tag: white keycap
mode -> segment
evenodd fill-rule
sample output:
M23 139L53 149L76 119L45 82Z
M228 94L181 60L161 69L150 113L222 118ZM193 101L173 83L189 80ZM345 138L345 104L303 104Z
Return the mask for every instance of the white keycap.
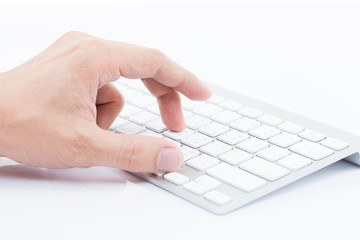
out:
M127 120L120 117L117 117L109 128L109 130L114 130L118 127L127 123L129 122Z
M187 137L182 139L181 141L182 143L187 145L193 148L198 148L211 142L212 142L212 138L209 137L200 133L196 133L192 135L190 135Z
M153 104L146 107L146 111L147 110L152 113L158 115L160 115L160 112L158 104L156 103L157 104Z
M125 104L124 108L123 108L119 114L119 116L123 118L127 118L131 116L132 115L133 115L142 111L141 109L136 107L129 104Z
M224 101L224 98L214 94L210 97L211 98L206 101L213 104L218 104L223 101Z
M135 98L131 100L131 103L137 107L141 108L145 108L157 102L156 98L152 96L147 95L143 95L143 96Z
M265 114L256 119L260 122L274 127L282 123L283 121L283 120L277 117L271 115Z
M243 162L252 158L252 154L250 154L244 151L237 149L233 149L233 150L223 154L219 156L219 159L228 163L232 165L237 165Z
M127 82L127 86L136 90L141 91L148 91L146 87L142 81L138 80L131 80Z
M200 152L197 150L186 146L182 146L181 148L184 156L184 161L186 161L200 155Z
M171 141L178 145L180 147L181 147L181 143L170 138L166 137L164 137L164 139Z
M231 130L231 131L225 133L219 136L217 139L231 145L234 145L247 139L249 139L249 137L248 135L241 132L235 130Z
M215 137L220 135L224 133L229 131L230 129L230 128L224 125L217 123L213 123L206 125L199 128L198 131L206 135L211 137Z
M309 158L313 160L320 160L332 154L333 154L333 150L330 149L319 144L306 141L302 141L290 147L290 150L304 156Z
M185 97L182 97L181 102L182 100L182 107L185 109L189 111L192 111L194 108L202 105L206 103L203 101L193 101Z
M277 164L278 164L291 170L294 171L298 170L312 163L312 161L311 160L307 158L294 153L292 153L292 154L278 161Z
M229 100L227 100L222 102L218 105L228 110L235 111L236 111L243 107L243 105L236 102Z
M200 171L205 171L205 170L218 164L219 164L219 160L216 159L205 154L203 154L199 156L194 158L187 161L186 164L187 165Z
M214 141L214 142L208 144L201 147L200 150L200 151L205 153L209 155L214 157L219 156L219 155L232 150L232 147L227 144L218 141Z
M339 151L344 149L349 146L348 143L341 141L338 140L333 138L328 138L324 140L321 143L321 145L328 147L334 150Z
M279 125L278 126L279 129L283 131L285 131L292 134L297 134L304 130L304 128L298 125L288 122L285 122Z
M269 142L281 147L286 148L292 145L301 141L301 139L295 135L284 132L280 134L273 137L269 139Z
M211 190L217 188L222 185L222 183L216 179L207 175L203 175L199 177L194 181L202 185Z
M309 140L313 142L318 142L324 139L325 139L326 136L325 135L315 131L309 130L305 130L303 131L298 135L301 137L305 139Z
M193 111L195 113L200 115L204 117L209 117L217 112L224 110L216 105L209 103L205 103L207 104L204 104L194 108Z
M242 170L238 168L225 163L222 163L218 165L207 170L206 173L224 182L240 189L244 191L249 192L253 191L266 184L266 181L260 178Z
M228 124L238 119L243 117L241 115L236 113L229 110L225 110L225 111L218 112L211 116L211 119L214 121L224 124Z
M257 152L257 156L258 156L272 162L277 161L291 154L290 153L288 150L275 146L270 146L270 147Z
M244 107L244 108L239 109L238 112L239 113L244 116L251 118L256 118L264 114L260 111L256 109L248 107Z
M274 181L290 173L288 169L282 167L262 159L257 157L254 158L243 163L239 165L239 167L254 174L266 179L270 181Z
M138 135L147 136L155 137L162 138L162 134L157 133L149 130L146 130L142 132Z
M120 92L123 94L124 98L126 101L130 101L136 98L138 98L142 96L143 96L145 95L141 92L136 90L130 89L125 89L127 90Z
M208 118L207 118L200 116L197 115L190 117L186 119L186 123L187 127L191 128L192 129L197 129L210 123L211 123L211 120Z
M249 131L249 135L251 135L264 140L269 139L269 138L279 134L281 133L279 129L265 125L263 125Z
M164 124L161 119L159 119L149 122L147 122L145 126L146 126L146 128L150 129L156 132L160 133L166 130L167 130L167 128Z
M164 175L164 179L165 179L177 185L182 185L186 183L190 180L188 177L181 174L177 172L170 172L172 173L168 173Z
M255 120L253 120L245 117L240 119L239 119L233 122L231 122L229 126L235 129L239 130L243 132L246 132L255 128L261 125L261 123Z
M170 130L163 133L163 135L174 140L178 141L195 133L191 130L187 128L186 127L183 131L179 132L170 131Z
M145 129L143 126L142 126L132 123L128 123L124 125L122 125L120 126L115 129L115 133L116 132L124 134L138 134L146 130Z
M229 196L222 193L216 190L212 190L204 195L204 198L214 203L219 205L223 205L231 201L231 198Z
M194 115L192 112L185 110L181 110L183 111L183 115L185 119L186 119Z
M142 111L142 112L135 114L129 117L129 121L133 122L140 125L144 125L148 122L152 121L159 118L157 115L151 113L146 111Z
M201 195L210 190L211 189L207 188L204 186L200 184L193 181L191 181L189 182L185 184L184 184L183 188L195 194L200 195Z
M263 149L268 147L269 145L267 142L260 140L256 138L251 138L249 139L239 143L237 146L239 148L250 153L255 153Z

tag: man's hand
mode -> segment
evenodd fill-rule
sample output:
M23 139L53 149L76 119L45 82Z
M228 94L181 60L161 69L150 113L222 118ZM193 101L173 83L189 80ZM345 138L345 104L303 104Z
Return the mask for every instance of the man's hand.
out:
M182 152L176 144L168 140L151 137L117 134L106 131L124 105L124 98L111 83L121 77L141 79L152 94L157 98L163 121L168 128L179 131L185 127L178 91L193 100L205 100L211 96L210 90L194 75L178 65L157 50L137 46L113 41L104 40L79 32L71 32L65 34L47 49L29 61L10 71L0 75L0 155L28 165L52 168L85 167L94 166L109 166L136 172L156 172L177 170L183 160Z

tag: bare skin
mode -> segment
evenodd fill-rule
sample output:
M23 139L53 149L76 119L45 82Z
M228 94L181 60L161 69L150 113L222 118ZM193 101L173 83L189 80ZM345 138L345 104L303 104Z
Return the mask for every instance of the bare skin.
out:
M124 102L123 95L110 83L121 77L141 79L152 94L157 98L163 121L168 128L179 132L185 127L178 91L193 100L207 100L211 95L211 91L194 75L169 59L160 51L124 43L100 39L81 32L68 32L44 51L25 63L7 72L0 74L0 155L28 165L51 168L60 168L102 166L109 166L135 172L153 172L174 171L182 164L183 156L178 146L170 141L151 137L117 134L106 131L123 107Z

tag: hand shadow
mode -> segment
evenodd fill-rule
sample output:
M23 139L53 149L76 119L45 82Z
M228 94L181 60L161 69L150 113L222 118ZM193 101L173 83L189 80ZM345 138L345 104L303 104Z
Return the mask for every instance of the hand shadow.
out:
M21 164L13 164L9 165L0 165L0 179L13 179L50 181L71 182L86 182L109 183L125 183L128 181L135 183L144 182L143 180L139 178L134 175L122 170L114 168L106 167L75 168L63 169L51 169L35 167L25 165Z

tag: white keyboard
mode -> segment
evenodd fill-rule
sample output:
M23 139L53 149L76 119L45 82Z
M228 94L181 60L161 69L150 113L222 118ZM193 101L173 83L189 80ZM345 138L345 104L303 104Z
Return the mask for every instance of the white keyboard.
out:
M229 91L213 85L214 96L206 102L191 101L182 97L183 110L187 126L183 132L172 132L162 123L156 99L151 96L141 81L123 79L116 82L115 86L122 92L126 100L125 106L109 130L123 134L135 134L165 138L177 142L184 152L184 164L178 171L164 174L135 174L150 182L200 206L214 213L221 214L226 213L307 175L337 161L345 158L359 165L359 137L330 127L261 102Z

